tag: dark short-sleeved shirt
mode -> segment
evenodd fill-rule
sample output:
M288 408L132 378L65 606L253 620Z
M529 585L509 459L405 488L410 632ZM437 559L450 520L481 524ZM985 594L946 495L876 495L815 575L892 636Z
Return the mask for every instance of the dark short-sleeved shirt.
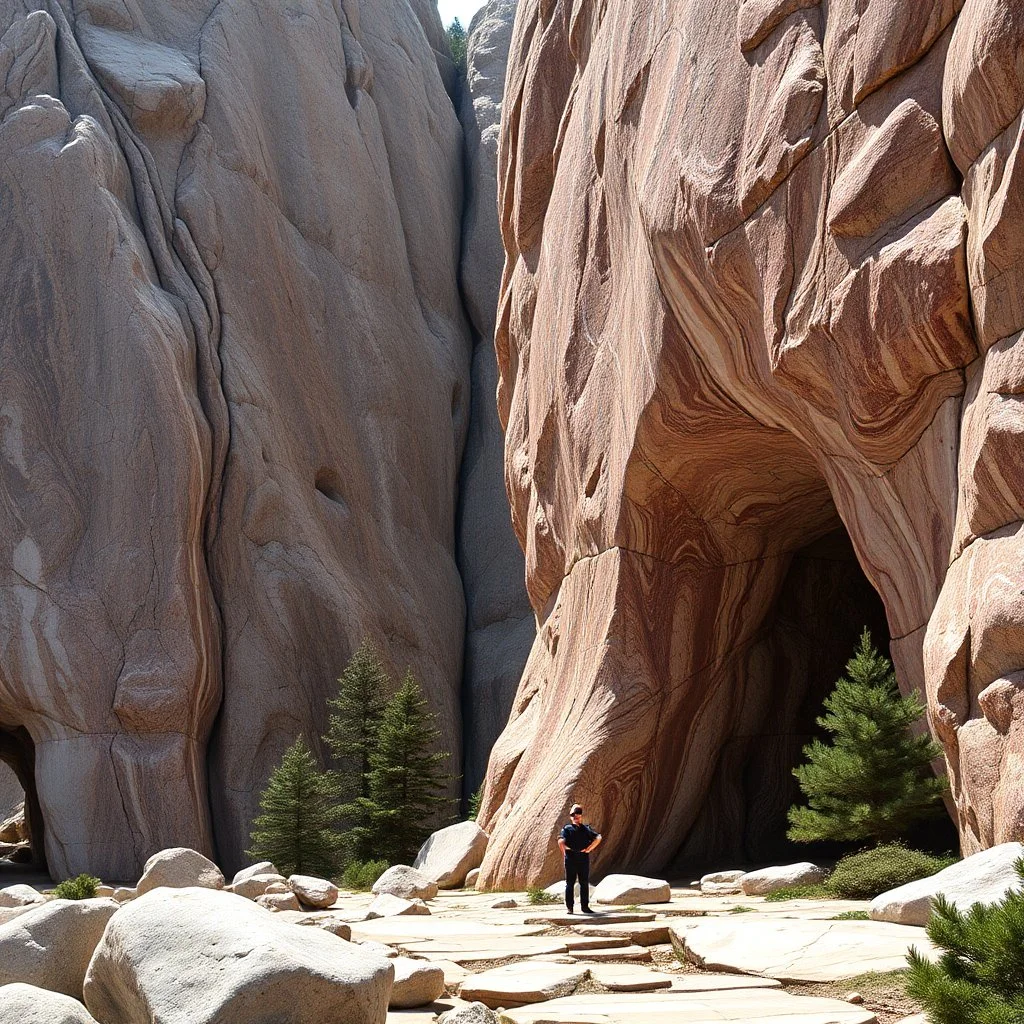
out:
M570 822L563 827L560 834L565 843L568 850L579 854L598 837L598 833L588 825L576 825Z

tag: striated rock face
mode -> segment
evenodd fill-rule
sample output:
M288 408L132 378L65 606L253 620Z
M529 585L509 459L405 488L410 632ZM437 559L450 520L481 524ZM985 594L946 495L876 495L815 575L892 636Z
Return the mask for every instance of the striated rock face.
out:
M459 101L459 115L465 134L467 171L460 279L474 337L471 378L471 415L462 470L458 536L459 564L468 601L463 696L465 749L464 772L466 793L474 793L482 779L490 750L506 721L537 627L525 588L523 554L511 526L502 474L503 434L494 401L498 375L494 349L495 313L504 257L496 212L497 153L502 99L516 0L489 0L473 18L467 40L467 71Z
M434 4L404 0L299 0L283 5L221 0L169 4L152 0L9 0L0 7L0 150L3 164L0 331L0 729L19 739L22 763L32 758L50 871L134 878L148 855L166 846L189 846L239 867L258 793L284 748L302 731L315 740L326 692L363 636L381 637L397 670L412 666L439 716L443 742L459 761L464 602L454 555L455 495L469 405L470 340L457 284L463 151L459 124L438 70L444 39Z
M706 809L739 721L787 683L764 641L798 554L843 525L865 575L883 602L902 685L926 693L931 726L945 747L965 852L1024 835L1024 690L1019 639L1024 622L1024 480L1014 444L1024 426L1018 398L1024 391L1024 262L1017 258L1024 206L1017 172L1024 100L1024 13L998 0L805 3L769 0L655 4L645 0L523 0L517 13L502 124L498 206L507 258L498 318L499 408L506 431L505 473L517 533L526 552L528 593L541 624L509 721L490 759L481 824L491 835L479 886L523 885L556 876L557 849L542 841L571 798L582 802L605 836L601 864L654 872L685 848L694 857L721 846Z

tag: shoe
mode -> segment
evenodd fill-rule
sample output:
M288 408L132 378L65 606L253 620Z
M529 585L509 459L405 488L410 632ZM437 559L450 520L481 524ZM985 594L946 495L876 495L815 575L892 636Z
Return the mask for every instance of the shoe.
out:
M593 915L597 912L592 909L588 907L582 909L582 914Z
M574 912L573 908L567 908L567 913L568 915L572 915L575 913Z

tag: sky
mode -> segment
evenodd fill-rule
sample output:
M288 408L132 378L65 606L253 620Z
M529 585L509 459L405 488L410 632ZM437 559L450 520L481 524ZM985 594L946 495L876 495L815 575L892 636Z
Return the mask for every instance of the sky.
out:
M454 18L458 17L464 28L468 29L472 17L479 8L483 6L484 0L438 0L438 7L443 25L447 27Z

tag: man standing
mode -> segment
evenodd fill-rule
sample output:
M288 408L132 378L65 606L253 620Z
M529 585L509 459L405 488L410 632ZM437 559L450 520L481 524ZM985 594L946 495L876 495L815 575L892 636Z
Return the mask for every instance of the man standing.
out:
M578 804L573 804L570 813L570 822L562 828L558 841L559 847L563 854L566 880L565 901L569 915L574 912L574 882L579 881L582 913L593 914L589 906L589 854L602 842L602 837L588 825L583 824L583 808Z

